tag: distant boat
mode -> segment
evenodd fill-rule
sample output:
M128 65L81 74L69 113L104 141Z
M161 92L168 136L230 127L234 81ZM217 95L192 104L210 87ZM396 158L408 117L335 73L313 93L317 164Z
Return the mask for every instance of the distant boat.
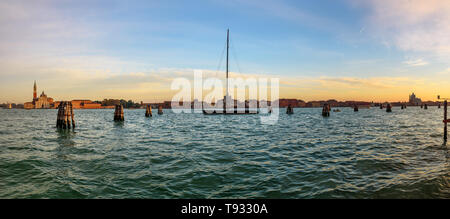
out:
M338 109L334 109L333 112L340 112L342 111Z
M226 96L224 96L223 103L223 109L211 108L213 109L204 109L202 104L202 106L203 114L208 115L216 115L220 114L233 115L256 114L259 114L258 107L256 109L250 109L250 108L246 106L243 108L237 108L237 106L234 106L234 108L227 108L226 103L228 102L225 100L230 100L231 98L229 95L228 89L229 71L229 29L227 29L227 43L226 48L227 46L226 63ZM234 100L229 101L233 101L234 103Z

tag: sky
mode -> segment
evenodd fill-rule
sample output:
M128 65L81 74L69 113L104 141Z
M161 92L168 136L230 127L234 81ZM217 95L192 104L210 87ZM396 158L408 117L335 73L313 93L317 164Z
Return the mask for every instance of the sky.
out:
M203 70L206 76L224 77L223 53L226 40L226 29L230 28L230 66L231 76L280 78L280 97L301 99L306 101L317 100L407 101L409 94L413 92L424 100L436 100L437 95L450 97L450 0L350 0L208 0L124 1L10 0L1 0L0 5L0 102L22 103L32 100L33 82L37 81L38 93L44 92L56 100L84 99L99 100L110 98L149 102L170 100L177 91L170 90L171 82L178 77L192 78L195 70Z

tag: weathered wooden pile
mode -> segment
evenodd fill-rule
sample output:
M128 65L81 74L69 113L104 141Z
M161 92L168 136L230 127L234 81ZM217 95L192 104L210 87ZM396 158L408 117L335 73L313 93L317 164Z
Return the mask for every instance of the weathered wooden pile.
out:
M447 110L448 104L446 99L444 102L444 121L443 119L444 125L444 141L447 142L447 123L449 123L450 121L448 118L447 120Z
M59 104L58 108L57 121L56 127L62 129L68 129L75 128L75 125L74 116L72 103L68 101L63 101Z
M354 112L358 112L359 110L358 106L356 105L354 105Z
M392 112L392 108L391 104L388 103L386 107L386 112Z
M146 108L145 116L148 117L152 117L152 110L150 105L147 105Z
M163 114L163 109L162 105L159 105L158 108L158 114L161 115Z
M291 105L288 105L286 112L288 114L293 114L294 113L293 109Z
M117 105L115 106L114 121L124 121L124 115L123 106L121 105Z
M330 115L330 112L331 108L329 104L324 104L322 111L322 116L327 117L331 116Z

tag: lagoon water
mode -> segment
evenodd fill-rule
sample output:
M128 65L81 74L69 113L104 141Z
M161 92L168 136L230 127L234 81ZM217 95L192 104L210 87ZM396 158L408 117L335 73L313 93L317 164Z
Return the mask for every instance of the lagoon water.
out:
M151 118L144 117L145 110L125 110L125 123L113 123L113 110L75 110L76 131L58 131L55 127L57 110L40 110L0 109L0 198L450 198L450 147L443 145L443 110L434 107L424 110L419 107L409 107L405 110L395 107L391 114L377 108L361 109L356 113L350 108L341 108L342 112L331 112L331 118L322 118L320 108L296 108L294 115L286 115L283 108L278 122L274 125L262 125L258 115L226 115L206 116L202 114L175 114L167 109L163 116L155 115Z

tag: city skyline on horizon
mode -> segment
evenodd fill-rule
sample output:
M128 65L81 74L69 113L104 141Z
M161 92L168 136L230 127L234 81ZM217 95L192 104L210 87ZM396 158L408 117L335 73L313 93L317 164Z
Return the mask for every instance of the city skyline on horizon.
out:
M413 92L409 95L409 99L405 101L401 100L395 101L372 101L352 99L345 100L341 100L333 98L323 99L311 100L307 100L300 98L285 98L280 96L278 99L294 99L306 102L329 101L333 101L344 102L348 101L365 102L382 103L389 102L402 102L406 103L411 102L411 97L416 98L420 101L427 102L437 102L434 100L422 100L417 96L416 96L415 92ZM123 100L129 101L131 99L117 98L102 98L98 99L80 98L73 98L69 99L56 99L55 102L64 101L84 100L99 101L110 99ZM142 100L132 100L133 102L138 103L142 102L145 103L159 103L167 101L171 101L172 100L164 99L148 101L145 101L141 99ZM33 88L33 98L28 103L34 102L37 98L37 94L40 92L38 91L36 81L34 81ZM23 104L27 103L27 101L23 102L21 102L7 101L6 104ZM44 90L42 90L41 95L45 95L46 99L47 97L45 93ZM191 98L192 102L196 100L197 99ZM48 97L53 100L53 98ZM238 99L236 100L240 100L242 99Z
M8 1L0 1L0 102L24 103L30 101L30 86L34 80L38 81L39 94L44 91L56 100L87 99L95 100L120 99L148 102L171 100L176 91L170 89L171 82L178 77L192 79L195 69L203 70L205 76L224 78L221 57L226 37L226 29L230 27L230 59L231 77L280 78L280 98L300 99L306 101L335 99L339 101L349 100L383 102L407 101L407 96L413 92L424 100L437 101L437 95L450 98L450 2L443 0L358 1L354 0L322 1L253 1L200 1L191 2L135 1L131 2L87 1L62 2L49 0L35 1Z

